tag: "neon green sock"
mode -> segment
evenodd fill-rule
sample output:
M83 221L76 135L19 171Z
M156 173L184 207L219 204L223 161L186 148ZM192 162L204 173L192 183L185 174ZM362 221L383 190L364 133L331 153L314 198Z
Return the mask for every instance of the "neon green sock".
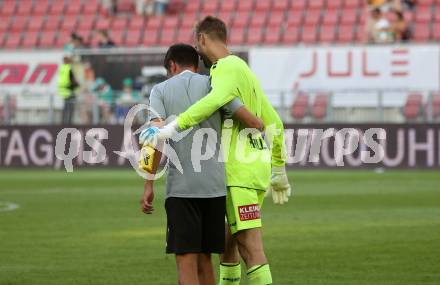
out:
M219 285L236 285L240 284L241 276L241 266L239 262L238 264L232 263L221 263L220 266L220 278Z
M257 265L252 267L247 271L248 283L250 285L268 285L272 284L272 278L269 265L268 264L264 264L262 265Z

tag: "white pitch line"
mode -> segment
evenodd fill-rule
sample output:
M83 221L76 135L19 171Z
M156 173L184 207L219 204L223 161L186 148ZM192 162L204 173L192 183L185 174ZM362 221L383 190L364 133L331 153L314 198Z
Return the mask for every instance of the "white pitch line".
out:
M0 212L4 212L16 210L17 209L21 207L17 204L9 202L1 202L0 200Z

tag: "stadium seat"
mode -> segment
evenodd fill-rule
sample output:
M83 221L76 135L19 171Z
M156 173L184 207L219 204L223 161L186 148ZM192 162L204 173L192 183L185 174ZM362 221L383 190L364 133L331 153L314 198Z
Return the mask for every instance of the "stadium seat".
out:
M411 94L407 96L407 98L405 104L403 108L403 114L407 120L416 120L419 116L421 114L422 108L423 96L420 94Z
M76 27L77 23L77 17L75 16L65 16L62 21L61 24L61 30L64 31L74 31Z
M339 28L337 35L337 42L340 43L349 43L353 41L354 37L354 29L352 25L340 25Z
M284 32L282 40L283 44L287 44L289 45L294 44L298 42L300 32L300 28L295 26L288 26Z
M305 44L312 44L316 43L317 39L317 27L315 26L307 26L303 28L301 36L301 42Z
M16 9L16 1L1 1L3 2L1 8L1 15L6 16L10 16L15 15Z
M269 19L267 25L270 27L280 27L284 21L284 12L272 12L269 17Z
M417 5L424 6L429 6L433 5L436 1L437 0L417 0ZM436 3L440 3L440 2L438 2Z
M42 16L47 14L49 6L49 1L47 0L38 0L38 4L34 6L33 11L33 15L35 15Z
M83 13L87 15L95 15L99 12L100 8L100 4L99 0L87 0L87 4L85 5L84 6Z
M418 7L416 12L415 15L415 20L416 22L421 24L424 23L426 24L433 20L433 15L431 7L428 7L424 6L422 7Z
M195 13L199 11L200 10L201 2L200 0L193 0L191 1L187 1L185 8L186 13Z
M56 38L55 43L55 47L58 48L62 48L70 41L70 37L71 33L67 31L63 31L57 34L59 35Z
M195 25L197 21L197 15L194 13L185 13L183 19L182 17L181 27L184 28L191 28L195 27Z
M414 41L419 42L427 42L430 38L431 33L429 24L424 23L418 23L420 24L416 24L415 27L414 32L412 37Z
M239 0L238 3L237 10L240 11L244 12L244 11L248 12L249 11L253 11L254 5L254 0Z
M117 47L123 44L124 43L125 35L125 30L112 30L110 36L112 40L113 40Z
M28 31L41 31L44 23L44 17L42 16L32 16L29 21L28 26Z
M358 17L358 10L356 9L345 9L341 11L341 24L344 25L353 25L357 23Z
M335 10L341 8L343 5L343 1L341 0L327 0L326 3L326 5L327 9L331 10Z
M39 37L39 33L37 32L26 32L28 33L24 34L22 43L22 47L27 49L31 49L37 46L38 41Z
M347 8L353 9L360 8L362 4L361 5L360 1L365 1L363 0L344 0L344 7Z
M302 24L303 18L303 13L302 11L298 11L294 10L296 11L290 11L292 12L288 13L287 24L286 22L287 27L291 27L292 26L298 27Z
M168 28L166 29L162 29L161 36L160 40L159 45L164 46L168 46L172 45L175 41L175 37L176 29L174 28Z
M131 16L129 20L129 27L128 31L135 30L141 30L143 28L144 24L144 18L141 16Z
M314 10L319 10L325 7L325 0L310 0L308 1L309 5L309 9Z
M275 11L284 11L288 10L290 3L290 1L288 0L274 0L272 6L272 10Z
M440 93L437 93L432 95L432 105L433 103L432 110L432 114L434 119L440 118Z
M266 30L264 39L264 43L270 45L275 45L279 43L280 41L281 36L280 31L280 27L268 27Z
M58 15L58 16L63 14L65 7L65 2L63 1L53 1L50 6L49 13L52 15Z
M433 24L433 39L437 41L440 41L440 22L436 22L438 23Z
M305 118L307 114L309 102L309 97L305 94L299 93L295 98L290 110L291 115L294 119L301 120Z
M179 27L179 20L180 20L178 16L168 16L164 18L163 27L165 29L178 29Z
M33 2L29 0L23 0L25 1L20 1L18 6L17 13L15 14L22 16L30 16L33 6Z
M336 30L335 26L321 26L319 34L319 42L322 43L327 43L325 44L331 43L335 41L336 34Z
M83 30L90 30L94 29L95 21L95 16L91 15L83 15L83 16L79 18L79 20L78 29Z
M14 49L19 47L21 42L22 34L17 32L13 33L11 32L6 35L5 40L4 47L7 49Z
M230 28L232 20L232 18L233 14L228 12L222 12L224 13L220 13L216 16L219 18L223 21L228 28Z
M261 43L263 38L262 28L260 27L253 27L255 28L250 28L248 29L247 40L247 44L250 45L256 45Z
M237 12L235 15L233 22L233 28L241 28L246 27L249 21L249 12L245 11L246 12Z
M311 110L312 115L315 119L320 120L325 119L326 115L327 115L328 103L328 96L325 94L317 94L314 99L314 102L312 108L312 112Z
M7 16L0 16L0 23L2 23L2 25L0 25L0 32L4 32L9 31L10 21L11 21L11 17Z
M194 33L192 28L182 28L184 29L179 29L177 32L177 37L176 41L180 43L184 43L191 44L194 42L193 36L194 38Z
M44 24L44 31L54 31L58 30L60 22L60 20L59 16L48 16Z
M158 30L156 29L146 29L144 32L142 41L143 45L148 46L153 46L157 45L158 39Z
M303 12L305 9L307 5L307 0L293 0L291 6L291 10L295 11L299 11Z
M305 18L304 25L307 26L315 26L319 24L321 15L321 10L308 10L306 15Z
M24 16L16 16L13 20L9 30L13 32L20 32L25 30L27 26L29 19L28 17Z
M229 38L229 43L234 46L241 45L245 42L244 41L245 32L244 28L233 28L231 32Z
M209 1L205 1L203 5L203 7L201 11L204 14L210 14L212 15L216 13L218 8L218 1L216 0L211 0Z
M129 47L134 47L139 45L140 44L141 34L141 30L139 29L128 29L127 32L125 40L125 45Z
M120 0L118 1L117 2L117 9L118 13L132 13L135 11L134 2L135 1L127 0Z
M255 12L252 17L250 23L250 27L253 28L259 28L263 27L266 23L267 17L267 13L262 11L260 12Z
M70 1L68 5L67 4L66 13L68 15L77 15L81 14L82 10L82 3L79 1Z
M222 0L224 1L220 1L220 12L227 12L229 13L234 11L236 7L236 1L234 0Z
M122 30L127 28L128 24L128 19L125 17L117 17L116 19L115 17L111 23L111 29L114 30Z
M271 0L257 0L256 3L255 10L259 12L264 11L270 11L272 2Z
M52 31L46 31L42 33L41 33L40 37L39 46L45 48L53 48L54 46L56 36L56 32Z
M322 20L323 25L334 25L338 23L339 17L339 11L337 10L327 10L323 18L323 22Z
M151 30L152 29L160 29L160 28L162 25L163 17L161 16L151 16L153 17L149 17L147 23L146 28Z
M110 19L102 17L99 17L95 25L95 28L99 30L106 30L110 28Z

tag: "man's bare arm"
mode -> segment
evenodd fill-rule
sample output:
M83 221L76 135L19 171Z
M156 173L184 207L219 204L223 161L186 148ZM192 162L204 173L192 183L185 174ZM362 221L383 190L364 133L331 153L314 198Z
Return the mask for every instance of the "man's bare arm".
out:
M233 118L239 121L244 124L247 128L253 128L262 131L264 130L264 124L262 120L247 110L245 106L241 106L233 115Z

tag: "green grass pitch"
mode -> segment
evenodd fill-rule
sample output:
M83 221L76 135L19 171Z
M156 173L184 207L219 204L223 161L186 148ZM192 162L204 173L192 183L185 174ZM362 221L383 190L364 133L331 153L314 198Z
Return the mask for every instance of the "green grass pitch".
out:
M295 194L286 206L276 206L266 198L263 213L265 248L270 261L275 284L338 284L375 284L440 284L440 171L391 171L380 174L369 171L336 171L293 171L289 173ZM83 170L70 173L42 170L0 170L0 203L11 202L20 205L18 209L11 211L0 211L0 284L39 284L43 285L98 284L176 284L175 257L164 255L165 216L163 205L163 181L156 187L155 214L147 216L141 213L138 202L143 189L143 181L130 170Z

